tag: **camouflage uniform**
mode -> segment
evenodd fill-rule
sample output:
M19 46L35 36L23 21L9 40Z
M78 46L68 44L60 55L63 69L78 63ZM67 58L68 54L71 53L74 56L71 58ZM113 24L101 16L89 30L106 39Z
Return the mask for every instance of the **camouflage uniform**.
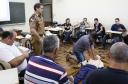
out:
M44 30L44 26L43 17L36 14L34 14L30 17L29 21L30 29L33 28L36 30L40 37L42 37L43 40ZM32 35L32 46L35 54L37 55L41 55L42 53L42 44L41 40L36 37L37 36Z

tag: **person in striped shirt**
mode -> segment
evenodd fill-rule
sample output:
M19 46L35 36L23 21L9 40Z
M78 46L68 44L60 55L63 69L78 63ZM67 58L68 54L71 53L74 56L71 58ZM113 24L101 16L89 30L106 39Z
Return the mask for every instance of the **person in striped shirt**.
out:
M43 50L44 54L40 56L35 56L31 57L28 63L28 65L26 69L24 80L24 83L27 84L68 84L70 83L68 77L67 78L67 73L61 66L54 62L55 59L57 55L56 56L57 52L57 51L59 47L59 39L58 37L54 35L49 35L51 36L46 36L43 40Z

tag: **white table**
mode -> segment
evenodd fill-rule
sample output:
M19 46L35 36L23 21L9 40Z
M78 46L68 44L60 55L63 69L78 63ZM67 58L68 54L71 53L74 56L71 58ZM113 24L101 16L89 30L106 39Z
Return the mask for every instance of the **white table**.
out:
M94 30L94 28L90 28L92 27L89 28L85 28L85 30Z
M20 35L15 37L17 38L15 39L23 39L24 37Z
M54 27L45 27L45 31L58 32L57 34L61 35L63 33L64 29L65 28L58 27L52 28Z
M124 33L119 31L106 30L106 33L110 35L113 34L116 35L116 37L119 37L122 38L122 34ZM111 39L113 38L110 36ZM115 37L115 36L114 37Z
M91 27L90 27L89 28L85 28L85 29L88 35L90 33L95 29Z
M54 27L45 27L45 31L63 31L63 28L58 27L52 28Z
M46 31L45 34L47 36L52 35L56 35L58 34L54 34L49 31Z
M118 31L107 30L106 33L113 34L117 34L121 35L123 33Z

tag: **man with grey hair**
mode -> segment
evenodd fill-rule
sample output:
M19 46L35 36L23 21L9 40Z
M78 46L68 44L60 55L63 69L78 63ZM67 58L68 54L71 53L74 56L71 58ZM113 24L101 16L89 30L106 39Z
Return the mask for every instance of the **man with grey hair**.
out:
M110 49L109 62L109 67L104 69L99 69L95 71L88 75L87 79L86 80L86 84L128 84L128 71L126 69L126 64L128 64L128 47L125 43L121 42L116 42L118 43L113 44Z
M31 57L28 63L28 64L25 74L25 78L24 80L25 84L34 84L32 83L39 84L69 84L69 80L68 80L66 71L59 65L54 62L54 61L56 57L57 51L59 47L59 39L58 37L54 35L49 35L51 36L46 36L43 41L43 49L42 47L44 54L40 56L35 56Z

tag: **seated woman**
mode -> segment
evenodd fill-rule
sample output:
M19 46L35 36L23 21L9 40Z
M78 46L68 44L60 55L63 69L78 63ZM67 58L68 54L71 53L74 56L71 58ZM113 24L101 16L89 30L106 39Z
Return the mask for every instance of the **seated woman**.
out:
M98 18L95 18L94 21L94 30L96 31L97 35L96 39L94 40L98 40L97 39L101 42L102 42L102 40L105 34L105 29L101 23L99 23Z
M69 41L71 37L72 31L71 25L72 26L70 22L70 20L71 19L67 18L65 23L63 24L64 28L64 42L63 40L64 43Z
M83 21L80 23L79 28L80 28L77 34L77 39L78 39L82 36L86 34L85 28L91 27L89 26L91 25L87 22L87 18L83 18Z

